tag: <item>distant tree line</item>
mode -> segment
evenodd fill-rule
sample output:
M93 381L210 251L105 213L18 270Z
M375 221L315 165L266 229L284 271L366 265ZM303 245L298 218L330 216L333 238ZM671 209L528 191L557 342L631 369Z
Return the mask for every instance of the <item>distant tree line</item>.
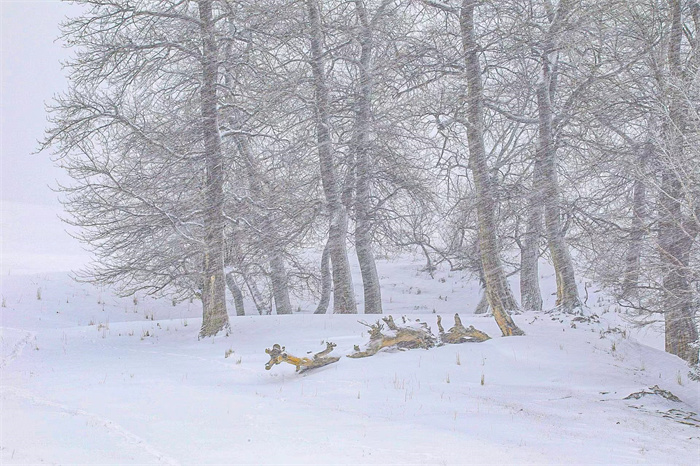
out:
M504 336L522 334L510 316L523 310L542 311L538 264L543 256L555 266L558 309L569 314L582 310L575 274L585 274L606 286L619 302L644 320L665 320L666 351L698 364L697 310L700 303L700 79L700 2L693 0L78 0L84 13L63 24L63 40L75 53L67 64L71 88L53 101L44 147L50 147L75 181L62 189L69 218L96 256L85 278L118 287L125 295L142 290L181 299L200 298L203 304L202 337L214 335L229 326L226 289L230 291L238 315L244 314L243 298L248 295L260 313L290 314L295 297L311 293L320 300L316 312L358 313L348 255L357 254L364 293L364 314L382 314L382 300L375 256L410 248L424 252L428 274L443 262L478 277L485 291L479 311L490 308ZM506 277L519 272L520 300L513 296ZM319 264L309 262L308 250L324 251Z

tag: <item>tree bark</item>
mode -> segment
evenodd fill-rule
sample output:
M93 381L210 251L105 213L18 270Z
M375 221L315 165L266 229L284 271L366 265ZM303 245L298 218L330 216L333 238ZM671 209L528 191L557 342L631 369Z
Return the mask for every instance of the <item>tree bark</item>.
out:
M330 131L329 94L325 75L323 51L323 37L320 18L320 9L318 0L306 0L308 10L310 31L311 65L313 76L317 144L322 182L330 218L329 227L329 252L331 260L334 289L333 295L334 301L333 313L353 314L357 312L346 244L348 224L347 212L341 201L339 184L334 161Z
M321 278L321 297L317 308L313 314L326 314L330 301L332 282L330 266L330 259L329 246L327 242L322 253L320 268Z
M357 94L355 130L354 142L356 171L355 178L355 200L354 204L355 220L355 245L363 282L364 298L364 314L382 314L382 309L380 285L374 256L372 251L370 207L370 185L371 181L370 150L369 136L372 116L371 109L372 79L371 71L373 46L371 27L363 0L355 0L356 13L359 21L360 36L359 40L361 49L359 63L359 90Z
M664 271L663 285L665 316L665 350L680 357L691 364L698 364L698 349L694 346L699 339L695 320L696 306L691 285L691 272L689 268L690 251L698 232L697 219L684 220L682 210L683 187L673 163L682 163L684 134L687 129L687 113L681 93L683 74L681 54L681 45L683 38L681 0L669 0L671 16L671 25L668 49L668 60L671 82L667 84L669 95L669 121L664 126L665 137L669 159L662 172L659 231L659 248Z
M623 295L628 296L635 291L639 280L641 253L645 232L645 225L647 213L646 185L642 176L637 177L634 183L633 188L632 224L631 226L628 247L625 258L625 271L623 283ZM649 140L644 146L641 153L637 159L639 169L643 174L648 161L653 155L653 144Z
M270 262L272 289L274 298L276 311L278 315L292 313L292 307L290 302L288 286L288 279L282 255L278 252L274 252L270 258Z
M486 285L486 293L495 319L504 336L525 334L513 321L509 313L519 310L506 279L500 260L498 243L496 234L495 203L495 196L489 175L483 136L483 118L484 96L478 52L479 48L475 38L474 25L475 0L463 0L460 13L460 28L465 59L465 71L468 92L467 99L467 134L469 150L469 166L473 175L477 199L477 212L479 227L479 238L480 252Z
M228 272L225 277L227 285L234 299L234 303L236 311L236 316L245 316L244 302L242 292L238 286L235 281L233 272Z
M521 307L526 311L541 311L543 303L539 281L539 270L538 263L540 252L540 244L542 233L543 210L542 203L542 176L541 163L536 159L534 166L531 192L528 203L526 230L521 251L520 289L521 297Z
M255 281L246 273L244 275L244 279L245 283L248 288L257 311L261 316L271 310L268 306L269 303L266 300L262 295Z
M545 227L549 249L556 275L557 287L557 305L566 312L572 312L581 306L576 283L574 267L561 225L560 190L557 171L557 154L553 131L553 121L552 100L556 86L556 62L558 55L559 35L570 6L570 0L560 0L544 41L541 57L541 76L537 87L538 133L537 158L541 165L542 174Z
M277 314L292 314L292 308L289 295L288 280L282 252L280 248L280 240L276 230L277 222L273 213L267 212L258 217L261 227L261 235L263 239L263 246L268 253L266 254L270 267L270 276L275 306ZM261 174L254 157L247 137L238 134L235 138L238 150L244 161L247 173L248 186L251 194L257 200L262 202L264 197L263 187L260 178ZM240 129L240 126L236 120L233 126Z
M204 219L205 235L203 294L203 321L199 336L204 337L213 336L223 329L230 327L226 307L224 269L224 250L223 231L225 226L223 211L223 161L220 137L216 87L218 79L218 53L213 24L212 0L200 0L198 4L203 42L202 47L202 72L201 97L202 131L204 143L204 156L206 171L205 197L206 203Z

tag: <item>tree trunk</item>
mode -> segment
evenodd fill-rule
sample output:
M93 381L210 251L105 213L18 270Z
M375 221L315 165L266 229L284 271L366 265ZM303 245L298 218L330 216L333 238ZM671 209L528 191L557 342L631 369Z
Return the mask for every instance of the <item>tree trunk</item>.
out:
M481 314L486 314L489 310L489 306L488 297L485 291L486 290L484 290L481 298L474 312L474 314L480 315Z
M359 90L357 95L354 143L356 171L355 178L355 245L363 282L364 296L364 314L382 314L382 309L380 285L374 256L372 250L370 208L370 184L371 176L369 135L371 126L371 106L372 78L371 73L372 37L369 20L363 0L355 0L355 7L360 26Z
M538 263L540 252L540 245L542 230L543 211L541 190L542 184L541 165L537 159L534 165L532 185L528 206L526 231L521 250L520 288L521 298L521 307L526 311L541 311L543 303L539 281L539 270Z
M202 51L202 62L203 68L201 90L202 131L204 142L204 156L206 171L205 197L206 203L204 220L205 237L203 295L203 321L199 336L206 337L215 335L224 328L229 328L229 321L226 306L225 294L223 229L225 225L223 211L223 161L219 128L216 87L218 79L218 69L217 46L213 30L212 9L212 0L202 0L198 3L203 42Z
M322 182L330 218L329 231L329 251L331 260L334 289L334 312L344 314L355 314L357 311L346 245L348 222L346 210L341 201L339 184L335 166L330 132L329 95L325 74L322 44L323 40L320 17L320 8L317 0L306 0L309 17L311 56L310 60L313 76L317 144Z
M496 234L495 197L489 175L483 137L483 111L484 101L478 52L479 48L475 38L474 25L474 0L463 0L460 17L460 28L465 59L465 70L468 91L467 100L467 132L469 151L469 166L473 175L477 199L477 212L479 227L479 238L480 252L486 285L486 293L495 319L504 336L525 334L512 320L509 312L518 312L518 307L508 284L500 261L498 243Z
M270 261L272 289L275 303L276 311L278 315L283 314L292 314L292 308L289 297L288 283L288 279L282 255L278 252L274 252L271 256Z
M538 127L538 141L536 157L541 164L542 173L545 228L551 257L556 274L557 288L557 305L566 312L572 312L581 306L576 283L574 267L561 225L560 192L557 170L557 157L552 125L553 119L552 100L555 90L557 51L560 42L559 35L570 6L570 0L560 0L544 41L541 57L541 76L537 87Z
M238 286L235 281L233 272L229 272L225 277L227 285L234 299L234 303L236 311L236 316L245 316L244 302L242 292Z
M269 311L268 304L259 289L256 283L248 274L244 274L244 281L250 293L256 309L261 316Z
M642 175L637 177L633 186L633 209L632 222L627 252L625 258L625 271L623 283L623 295L628 296L633 293L638 285L641 253L645 232L644 226L646 221L647 212L646 185L643 179L643 175L648 160L653 156L653 145L649 140L644 146L641 153L638 158L638 168L642 171Z
M330 301L332 282L330 266L330 255L328 242L327 242L322 253L320 268L321 278L321 297L317 308L314 314L326 314Z
M667 144L668 164L663 168L661 188L659 232L659 248L664 271L663 285L665 316L665 350L680 357L691 364L698 364L698 334L695 320L696 306L691 285L691 272L689 268L690 251L698 231L697 219L693 218L684 222L682 210L683 187L674 163L682 163L685 134L687 130L687 113L682 94L683 74L681 54L681 45L683 38L681 0L670 0L671 26L668 48L668 59L671 83L667 83L669 95L669 121L664 126L665 139Z

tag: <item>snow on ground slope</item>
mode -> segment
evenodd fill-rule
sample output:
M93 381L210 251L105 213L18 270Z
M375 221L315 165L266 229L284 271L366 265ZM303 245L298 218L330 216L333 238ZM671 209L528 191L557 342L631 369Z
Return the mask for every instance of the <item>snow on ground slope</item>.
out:
M473 325L495 338L480 344L447 345L429 350L383 352L365 359L342 358L338 363L299 375L291 365L279 365L265 372L266 349L278 342L299 357L322 349L324 340L338 344L333 354L346 355L367 340L366 328L357 321L373 316L311 315L232 317L232 334L198 341L200 305L145 298L116 298L107 291L70 281L65 274L2 277L2 360L0 458L2 464L455 464L697 464L700 452L700 386L687 378L688 369L680 359L636 341L601 293L591 294L589 304L601 322L574 323L545 314L526 314L514 317L528 336L502 339L492 318L470 315L479 299L478 286L458 274L439 270L433 279L419 272L421 264L407 259L380 263L386 313L426 321L434 330L437 312L449 328L454 312L459 312L465 325ZM310 303L302 303L302 311L314 309Z

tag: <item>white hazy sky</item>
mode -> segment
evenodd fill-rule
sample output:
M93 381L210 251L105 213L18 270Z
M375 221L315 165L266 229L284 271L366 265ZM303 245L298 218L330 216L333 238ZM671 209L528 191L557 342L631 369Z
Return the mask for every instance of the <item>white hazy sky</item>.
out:
M57 93L66 89L67 84L60 62L68 57L69 53L57 39L59 35L59 24L66 16L75 14L77 7L58 1L22 1L0 0L1 58L0 145L0 216L2 251L0 266L2 274L70 270L84 264L86 257L79 244L65 232L65 226L58 218L62 210L56 193L50 188L56 186L58 181L67 182L67 176L52 163L50 153L34 154L46 126L45 104Z

